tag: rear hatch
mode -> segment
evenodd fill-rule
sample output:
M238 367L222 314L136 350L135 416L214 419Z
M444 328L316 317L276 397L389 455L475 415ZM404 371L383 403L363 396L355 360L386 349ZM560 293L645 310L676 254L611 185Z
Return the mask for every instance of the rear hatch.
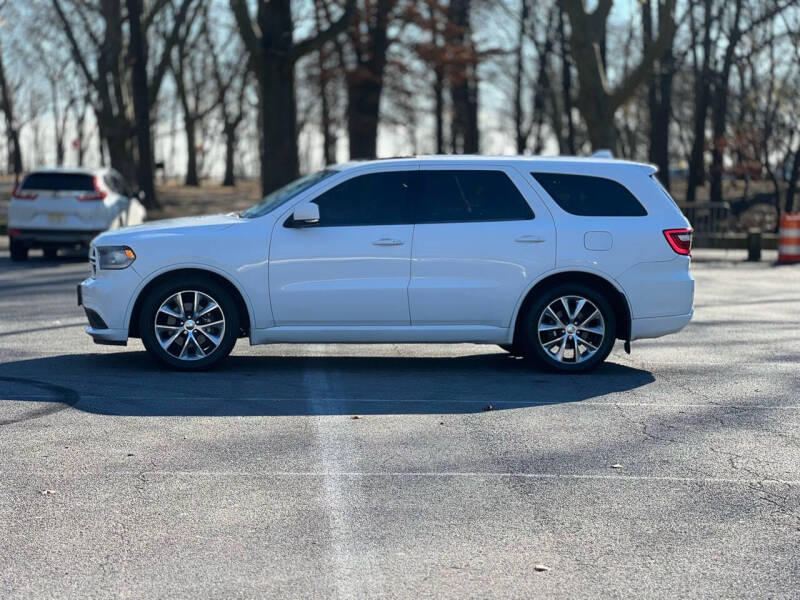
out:
M9 212L10 225L19 229L89 230L100 231L107 228L109 212L103 200L108 196L99 178L89 174L79 173L39 172L28 175L14 192Z

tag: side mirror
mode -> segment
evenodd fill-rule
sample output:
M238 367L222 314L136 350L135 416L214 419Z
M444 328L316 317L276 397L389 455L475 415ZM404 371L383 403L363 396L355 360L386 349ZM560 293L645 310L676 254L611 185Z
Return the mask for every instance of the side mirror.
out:
M315 224L319 222L320 218L319 208L317 204L309 202L296 206L292 217L294 226L302 227L302 226Z

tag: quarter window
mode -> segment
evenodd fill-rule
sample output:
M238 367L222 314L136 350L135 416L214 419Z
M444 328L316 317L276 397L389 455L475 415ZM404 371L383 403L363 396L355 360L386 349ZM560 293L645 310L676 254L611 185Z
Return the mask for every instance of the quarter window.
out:
M396 171L361 175L346 181L322 194L313 201L319 206L320 214L319 226L390 225L411 223L411 199L416 189L417 171Z
M416 223L503 221L528 220L533 218L534 214L527 202L507 175L501 171L493 170L432 170L421 171L422 191L416 207Z
M571 214L581 216L646 216L647 211L631 192L621 184L608 178L582 175L549 173L535 173L530 173L561 208Z

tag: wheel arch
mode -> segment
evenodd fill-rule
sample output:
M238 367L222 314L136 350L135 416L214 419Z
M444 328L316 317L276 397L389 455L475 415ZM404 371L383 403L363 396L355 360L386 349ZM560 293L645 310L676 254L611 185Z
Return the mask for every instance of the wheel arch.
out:
M517 342L517 335L520 330L520 322L526 312L529 305L538 294L552 286L567 283L580 283L596 289L605 295L614 310L617 323L616 338L629 341L631 333L631 311L628 300L622 289L614 282L608 278L593 272L578 270L568 270L549 274L538 281L529 288L518 303L512 322L513 327L512 340Z
M244 294L238 285L221 273L206 268L194 267L181 267L162 272L151 278L138 292L128 318L128 327L129 337L140 338L139 327L139 317L144 299L151 289L165 280L178 276L188 276L203 277L213 281L225 287L231 294L235 300L240 314L241 330L240 337L248 336L252 327L252 314Z

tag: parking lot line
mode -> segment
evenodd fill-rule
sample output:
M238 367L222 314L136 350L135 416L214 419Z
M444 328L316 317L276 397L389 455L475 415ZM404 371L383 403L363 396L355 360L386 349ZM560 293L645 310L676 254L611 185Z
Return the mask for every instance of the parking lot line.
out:
M736 478L674 476L574 473L520 472L467 471L289 471L260 471L200 470L195 471L179 470L108 470L100 471L26 470L26 475L41 477L64 476L106 476L110 475L140 477L144 476L173 477L224 477L263 478L278 477L293 478L297 477L320 478L378 478L382 477L395 478L474 478L560 480L571 480L635 482L651 482L729 485L765 485L800 486L800 480ZM13 474L8 471L0 471L0 476ZM335 504L342 503L326 504L333 509ZM328 500L336 500L334 495Z

